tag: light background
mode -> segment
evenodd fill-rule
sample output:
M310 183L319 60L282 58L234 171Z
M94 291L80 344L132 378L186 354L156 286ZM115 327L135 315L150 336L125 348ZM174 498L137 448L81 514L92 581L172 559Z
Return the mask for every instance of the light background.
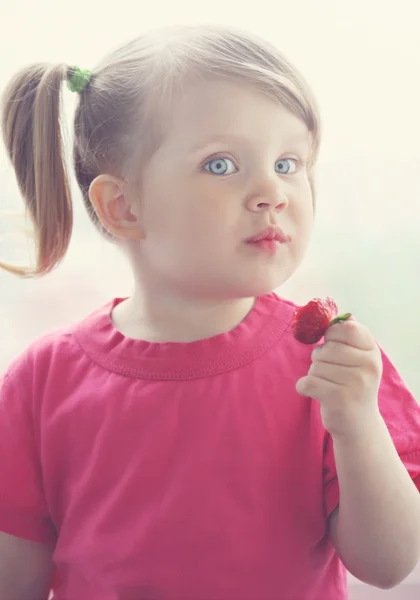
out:
M18 0L14 4L0 0L0 91L12 74L26 64L34 61L64 62L90 68L114 46L152 27L166 24L207 22L233 24L256 32L276 43L306 77L319 101L323 124L323 141L318 171L318 213L310 253L298 273L278 292L302 304L315 295L333 295L343 311L349 310L370 327L416 396L420 399L420 377L417 363L420 322L420 238L420 3L415 0L388 1L370 0L318 0L241 2L237 0L138 2L122 0L108 4L97 0L65 2ZM49 329L81 317L112 297L129 294L131 285L128 271L117 250L102 240L89 223L79 195L75 189L76 223L71 249L63 265L54 273L38 281L22 281L0 272L0 372L28 342ZM11 169L1 146L0 153L0 255L4 260L30 260L30 243L22 235L23 221L6 213L23 209ZM67 91L65 95L66 117L70 124L75 100ZM413 575L410 581L420 581L420 575Z

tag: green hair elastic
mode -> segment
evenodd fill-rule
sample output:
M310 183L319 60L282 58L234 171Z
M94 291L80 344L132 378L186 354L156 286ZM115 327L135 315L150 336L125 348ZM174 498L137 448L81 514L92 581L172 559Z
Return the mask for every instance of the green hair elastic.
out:
M73 66L68 70L67 77L67 85L71 92L75 92L80 94L86 87L89 83L91 79L93 74L90 70L85 70L81 69L77 66Z

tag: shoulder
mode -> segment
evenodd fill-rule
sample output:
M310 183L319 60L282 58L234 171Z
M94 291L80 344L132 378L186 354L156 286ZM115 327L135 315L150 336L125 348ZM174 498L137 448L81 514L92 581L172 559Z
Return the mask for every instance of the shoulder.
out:
M414 452L418 452L420 461L420 405L409 388L408 388L387 353L380 346L383 366L383 370L378 399L380 411L393 438L395 444L400 454L408 454Z
M52 372L56 372L65 369L70 370L81 357L85 354L78 339L78 333L84 326L91 325L98 321L109 309L110 302L106 306L96 310L83 319L62 327L51 330L38 337L16 356L13 359L1 377L0 381L4 385L13 383L20 387L30 383L34 384L38 381L47 381Z

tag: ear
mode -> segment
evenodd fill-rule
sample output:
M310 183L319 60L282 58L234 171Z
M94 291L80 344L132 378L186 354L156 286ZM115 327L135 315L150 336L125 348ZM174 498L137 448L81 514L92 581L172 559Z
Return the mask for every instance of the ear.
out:
M135 208L133 204L133 198L127 183L121 179L110 175L102 174L94 179L89 188L89 197L92 205L100 221L105 229L112 235L117 238L126 239L142 239L144 235L137 216Z

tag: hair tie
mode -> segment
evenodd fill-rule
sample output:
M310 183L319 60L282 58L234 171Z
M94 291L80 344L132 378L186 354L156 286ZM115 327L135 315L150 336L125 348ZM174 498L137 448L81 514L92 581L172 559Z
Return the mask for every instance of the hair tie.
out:
M84 90L91 80L93 73L89 70L82 70L77 66L73 66L68 69L67 76L67 85L71 92L81 93Z

